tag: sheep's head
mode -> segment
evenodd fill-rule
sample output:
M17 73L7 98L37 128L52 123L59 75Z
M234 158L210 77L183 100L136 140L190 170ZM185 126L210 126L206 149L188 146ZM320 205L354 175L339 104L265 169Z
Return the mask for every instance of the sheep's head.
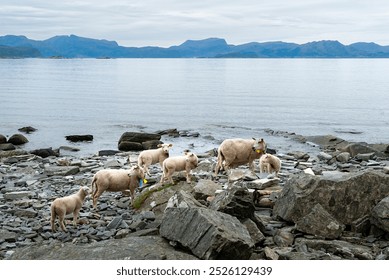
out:
M87 186L83 186L79 189L84 192L85 196L88 196L91 192L90 188Z
M173 145L174 144L159 144L158 147L159 149L160 147L165 154L169 154L169 151Z
M145 178L145 172L143 168L138 165L136 165L132 167L131 168L129 171L128 176L131 177L133 176L137 178L138 179L141 186L144 184L142 183L147 183L147 180Z
M265 154L266 152L266 143L263 138L259 139L257 139L253 138L254 142L252 148L252 150L259 154Z
M197 167L198 163L198 158L194 153L190 152L185 152L186 160L186 162L188 162L192 164L196 167Z

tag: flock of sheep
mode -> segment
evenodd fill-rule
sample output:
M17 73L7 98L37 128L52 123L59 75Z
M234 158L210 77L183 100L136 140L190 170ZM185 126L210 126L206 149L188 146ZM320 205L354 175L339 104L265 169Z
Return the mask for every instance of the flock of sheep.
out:
M191 183L191 170L197 167L198 163L198 158L193 152L186 152L181 156L169 157L169 151L173 144L160 144L157 149L143 150L138 157L138 164L127 170L107 169L101 170L96 173L92 180L92 189L83 185L77 193L64 197L55 199L51 206L51 228L54 233L56 229L55 221L58 216L60 226L63 231L67 231L64 221L65 215L69 214L73 214L73 225L76 226L79 212L86 197L91 193L94 208L96 209L98 199L104 191L121 192L129 192L132 204L135 196L135 190L144 183L146 183L145 174L150 175L148 167L153 164L159 163L164 171L160 181L161 184L168 182L173 183L172 177L174 172L185 171L186 175L186 182ZM259 159L260 163L260 172L275 173L277 177L281 167L281 162L279 158L273 155L266 153L266 142L262 139L227 139L222 142L218 149L217 163L215 169L215 176L222 170L226 170L242 165L247 164L251 170L254 170L254 160Z

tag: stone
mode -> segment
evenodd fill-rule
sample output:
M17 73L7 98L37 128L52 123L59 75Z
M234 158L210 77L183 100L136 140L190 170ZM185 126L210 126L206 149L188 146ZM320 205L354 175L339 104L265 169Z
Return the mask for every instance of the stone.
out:
M230 215L209 209L196 207L194 208L167 208L163 217L160 229L160 235L169 240L177 242L183 247L188 249L199 258L207 260L216 259L249 259L252 253L254 244L247 229L241 224L237 218Z
M372 209L370 222L374 225L383 230L389 233L389 196L383 199Z
M21 134L16 134L12 135L8 140L8 143L10 143L14 145L21 145L25 144L29 142L27 138Z
M324 152L320 152L317 157L322 160L327 161L331 160L333 157L333 156Z
M260 190L277 185L279 184L280 180L279 178L271 178L273 179L268 178L264 178L262 179L258 179L251 181L245 183L245 186L250 189L256 189Z
M6 144L7 143L7 139L4 135L0 134L0 144Z
M18 131L23 132L29 134L36 131L37 129L33 127L29 126L25 127L23 127L18 129Z
M76 166L49 166L45 168L45 172L47 175L48 176L64 176L75 175L79 173L80 172L80 168Z
M389 176L378 171L370 170L365 170L350 174L346 174L334 176L312 176L304 174L293 175L285 184L284 188L278 197L273 209L273 215L294 223L310 213L314 207L318 203L332 216L340 223L346 225L350 225L359 218L370 214L377 201L379 201L389 195Z
M25 198L31 198L33 195L33 193L29 191L16 191L14 192L10 192L4 193L4 199L9 200L19 200Z
M88 135L71 135L65 136L66 140L70 141L71 142L86 142L93 141L93 135L92 135L86 134Z
M375 157L375 153L373 152L371 153L360 153L355 156L356 159L363 161L369 161L369 160L374 158Z
M351 156L349 152L342 152L336 156L337 161L341 162L342 163L346 163L350 160Z
M116 217L107 225L107 229L109 230L113 229L117 229L120 225L123 220L121 217Z
M130 132L126 132L121 135L121 136L118 142L118 149L121 151L139 151L144 150L142 143L150 141L158 141L161 139L161 135L152 133Z
M343 259L353 259L370 260L374 260L373 255L371 250L368 246L354 244L341 240L323 240L317 239L295 238L295 246L301 246L302 244L306 245L310 249L319 250L323 251L328 254L334 254L341 257Z
M265 240L265 236L264 235L259 229L255 222L250 219L245 219L242 223L247 229L255 245L259 245L261 243Z
M346 226L340 223L327 212L320 204L316 204L307 215L296 221L296 229L303 232L314 235L318 237L329 239L337 239L342 233Z
M143 148L143 150L153 149L157 149L159 144L163 144L163 142L159 140L148 140L150 141L145 141L141 143Z
M58 149L53 150L51 147L49 148L38 149L30 151L30 153L41 157L44 158L51 156L59 157L60 153Z
M154 259L158 260L163 258L171 260L196 260L197 258L190 254L176 250L170 246L166 240L159 236L145 236L143 237L130 236L119 239L114 239L86 244L59 243L57 242L49 244L39 244L31 246L14 249L14 253L8 258L11 260L147 260Z
M118 145L118 149L121 151L142 151L143 149L143 147L141 143L126 141L121 141Z
M230 169L228 172L228 178L229 182L232 182L240 180L244 180L251 181L257 179L258 179L258 177L254 172L250 170L236 169Z
M114 150L101 150L98 152L98 156L112 156L117 154L121 152L120 151Z
M255 208L253 200L253 196L247 188L241 187L233 187L223 192L218 194L217 194L215 198L211 203L209 207L211 209L229 214L236 217L240 219L251 218L254 214Z
M0 150L3 151L11 151L16 149L14 145L11 143L3 143L5 144L0 144Z
M341 151L350 153L351 157L354 157L358 155L359 154L367 154L372 153L376 155L377 156L383 156L383 153L371 147L364 143L351 143L343 148Z
M277 229L273 237L274 243L279 247L288 247L292 245L294 241L294 236L291 232L291 229L293 228L286 228L281 229Z
M200 200L205 200L210 196L214 196L217 190L222 190L222 186L215 182L211 180L200 179L193 189L195 199Z

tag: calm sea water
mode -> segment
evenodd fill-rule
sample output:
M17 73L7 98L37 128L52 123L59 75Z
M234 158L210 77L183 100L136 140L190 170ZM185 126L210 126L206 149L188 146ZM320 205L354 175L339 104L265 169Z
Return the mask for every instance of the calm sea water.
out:
M2 59L0 63L0 134L11 136L22 126L33 126L39 130L27 136L30 141L24 148L29 149L66 146L77 146L81 148L80 154L92 154L103 149L117 149L117 142L124 131L139 131L152 132L162 129L175 128L199 132L201 136L195 139L166 139L179 143L174 152L178 154L189 144L196 152L203 152L218 145L224 138L241 137L263 137L268 140L270 146L282 150L294 145L281 137L273 137L266 134L263 129L269 128L307 135L333 134L350 141L365 141L371 143L389 143L389 59L383 59L114 59L110 60L86 59L57 60L53 59L32 59L10 60ZM71 134L94 134L93 143L72 144L66 141L65 136ZM209 141L209 135L216 139Z

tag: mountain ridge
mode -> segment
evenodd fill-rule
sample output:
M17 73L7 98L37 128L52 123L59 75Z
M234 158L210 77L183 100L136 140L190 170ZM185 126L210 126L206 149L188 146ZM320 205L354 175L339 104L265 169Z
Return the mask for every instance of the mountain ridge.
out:
M75 58L389 58L389 46L382 46L373 42L357 42L349 45L345 45L335 40L328 40L314 41L302 44L290 43L281 41L263 42L253 42L237 45L228 44L225 39L219 38L210 38L199 40L187 40L180 45L167 47L150 46L140 47L129 47L121 46L115 41L82 37L74 35L58 35L41 41L30 39L23 35L6 35L0 37L0 58L7 58L7 52L13 54L10 58L17 58L17 48L26 48L20 57L37 57L48 58L52 57ZM31 56L27 55L31 52Z

